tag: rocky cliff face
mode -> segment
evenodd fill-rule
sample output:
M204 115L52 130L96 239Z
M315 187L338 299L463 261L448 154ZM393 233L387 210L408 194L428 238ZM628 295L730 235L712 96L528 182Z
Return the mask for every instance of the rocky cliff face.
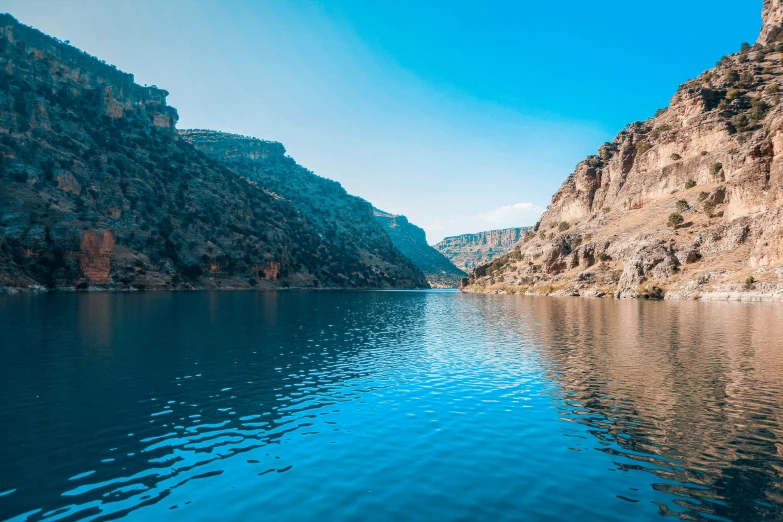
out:
M423 274L398 252L374 221L369 203L349 208L348 212L363 213L363 222L375 226L368 234L381 238L372 252L328 235L323 227L314 225L309 209L270 190L258 180L243 177L181 139L174 128L178 113L166 104L166 91L134 84L132 76L18 22L10 15L0 15L0 290L70 288L138 289L149 288L240 288L294 286L400 288L427 286ZM278 154L277 165L286 172L305 170L281 156L282 145L268 144Z
M449 237L436 244L434 248L446 257L456 266L466 271L471 271L480 265L502 256L512 250L515 245L519 242L530 227L521 227L505 229L493 230L471 234Z
M764 26L759 44L722 59L715 68L681 86L668 107L649 120L630 124L594 155L581 162L557 192L536 229L525 237L516 251L474 271L466 291L550 293L572 295L615 295L619 297L653 297L719 299L783 299L783 108L780 85L783 75L783 8L778 0L764 2Z
M405 216L391 214L374 208L375 218L385 229L395 246L418 267L424 272L430 285L435 288L458 288L463 280L468 274L458 268L442 254L427 243L425 231L419 227L410 223Z
M233 134L204 130L180 130L179 135L198 150L230 169L238 175L261 187L274 197L294 205L308 224L320 238L337 248L339 257L320 250L311 254L321 262L323 273L343 273L347 270L343 266L346 257L360 262L377 274L382 274L392 282L398 281L405 286L428 287L425 277L412 261L400 253L374 216L371 204L361 198L348 194L339 183L316 175L298 164L288 156L282 144Z

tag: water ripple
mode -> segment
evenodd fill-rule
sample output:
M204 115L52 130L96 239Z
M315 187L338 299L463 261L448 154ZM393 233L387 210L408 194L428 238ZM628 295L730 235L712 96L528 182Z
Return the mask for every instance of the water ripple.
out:
M714 303L654 303L471 295L443 292L317 292L278 294L179 294L14 296L0 299L0 338L8 340L0 356L2 390L0 448L0 520L218 520L279 519L400 520L546 520L572 518L591 520L653 520L667 515L688 520L783 520L783 310L773 306Z

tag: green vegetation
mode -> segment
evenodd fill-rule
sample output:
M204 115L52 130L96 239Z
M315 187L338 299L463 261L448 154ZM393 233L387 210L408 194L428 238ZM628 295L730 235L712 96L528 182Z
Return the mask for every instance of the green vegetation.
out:
M690 189L696 186L696 182L694 180L690 179L687 181L686 182L685 187L686 189Z
M658 138L663 134L671 131L672 129L671 125L666 124L655 128L650 134L652 138L656 139Z
M670 159L674 161L678 161L683 158L678 154L676 153L672 153L670 156Z
M709 194L706 192L702 191L698 194L697 198L699 202L701 202L705 200L709 197Z
M674 228L675 230L684 223L684 218L680 213L671 213L668 217L667 222L667 226Z
M723 167L722 163L715 163L710 166L710 174L714 177L718 177L721 172L723 168Z
M644 141L640 141L635 144L635 145L637 152L637 154L641 155L645 153L651 149L653 147L648 142Z
M703 205L703 209L705 214L711 218L716 208L716 204L714 202L710 201L704 201Z
M749 290L751 290L755 289L755 285L756 281L754 277L750 276L746 279L745 284L745 288Z
M680 212L684 212L690 209L690 206L686 200L678 200L676 203L677 210Z
M570 224L568 222L564 221L563 221L558 224L558 230L559 232L563 232L569 229L570 228Z

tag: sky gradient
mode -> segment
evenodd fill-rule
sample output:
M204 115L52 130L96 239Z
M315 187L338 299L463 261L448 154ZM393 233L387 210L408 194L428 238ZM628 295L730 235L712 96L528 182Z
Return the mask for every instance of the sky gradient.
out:
M169 103L180 111L179 128L208 128L280 141L295 160L318 174L338 181L351 193L363 197L385 211L403 214L426 230L430 244L450 235L533 224L576 164L632 121L646 119L669 100L680 84L714 65L721 56L739 50L741 41L755 42L760 26L761 0L659 0L655 3L606 0L600 2L476 1L350 0L312 1L117 0L0 0L0 10L135 75L136 81L170 90Z

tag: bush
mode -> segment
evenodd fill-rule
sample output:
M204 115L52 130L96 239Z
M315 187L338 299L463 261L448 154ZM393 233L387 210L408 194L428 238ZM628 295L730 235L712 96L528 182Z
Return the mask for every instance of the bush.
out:
M686 189L690 189L696 186L696 182L694 180L690 179L686 182L685 187Z
M710 201L705 201L703 205L703 210L706 215L711 217L715 211L716 205L714 202Z
M690 206L686 200L678 200L676 203L676 208L677 206L678 211L683 212L687 211L690 207Z
M710 166L710 173L713 177L717 177L723 169L723 165L720 163L715 163Z
M750 44L746 42L742 42L740 52L744 52L743 53L750 51L751 47L751 45Z
M638 154L641 155L645 153L651 149L652 147L650 144L645 141L641 141L636 143L636 149Z
M697 198L699 202L706 200L709 195L707 192L706 192L703 191L698 194Z
M569 229L570 228L570 224L568 222L564 221L563 221L558 224L558 230L559 232L563 232Z
M653 130L650 135L654 138L658 138L661 135L672 130L672 127L669 125L661 125Z
M675 212L669 215L667 222L667 226L674 228L676 230L684 221L684 217L680 214Z
M757 122L764 118L767 113L771 107L764 100L758 97L751 100L751 109L749 117L750 122L753 123Z
M772 94L779 92L779 84L775 83L773 83L766 88L766 92Z
M755 284L756 282L754 277L750 276L746 279L745 284L745 288L749 290L755 289Z
M730 120L733 127L738 131L740 131L747 127L750 123L749 118L744 114L736 114Z
M680 155L676 153L672 153L670 156L670 159L674 161L678 161L678 160L682 159Z

